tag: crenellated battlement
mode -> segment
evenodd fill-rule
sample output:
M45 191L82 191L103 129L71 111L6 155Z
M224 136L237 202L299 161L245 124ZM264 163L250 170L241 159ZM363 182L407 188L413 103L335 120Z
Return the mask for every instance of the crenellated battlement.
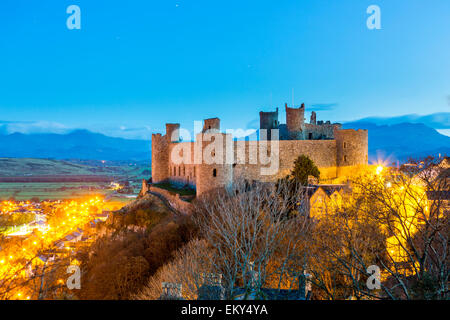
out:
M247 180L274 181L285 176L290 172L297 157L304 154L311 158L319 168L325 178L332 179L340 176L355 166L367 165L368 159L368 134L367 130L342 129L341 124L318 120L315 112L311 113L310 123L305 122L305 104L297 108L291 108L286 105L286 124L281 124L278 120L278 108L271 112L260 112L260 130L267 130L267 140L262 139L263 135L256 141L234 141L231 135L220 132L220 119L216 117L204 120L202 131L196 137L196 142L181 142L179 133L180 123L166 123L166 135L158 133L152 134L152 179L154 183L165 181L181 185L188 185L197 189L197 195L201 195L217 188L227 188L237 179L242 178ZM276 171L266 170L276 162ZM279 131L274 136L270 135L274 129Z

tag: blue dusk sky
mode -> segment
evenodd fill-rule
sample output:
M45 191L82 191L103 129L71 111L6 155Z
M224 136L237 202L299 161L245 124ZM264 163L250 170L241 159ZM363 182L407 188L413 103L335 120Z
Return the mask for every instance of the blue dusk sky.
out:
M222 118L222 128L248 128L257 124L258 112L280 108L280 121L285 122L284 103L299 105L303 101L309 110L318 109L318 120L341 122L368 117L393 117L408 114L424 115L450 111L450 0L304 0L238 0L158 0L111 1L107 0L52 0L40 1L18 0L0 0L0 124L12 131L35 132L62 132L69 129L80 128L128 138L148 138L150 133L164 131L164 122L179 122L188 129L193 128L193 121L216 116ZM368 5L377 4L381 10L381 30L369 30L366 25ZM66 25L68 5L78 5L81 10L81 30L69 30Z

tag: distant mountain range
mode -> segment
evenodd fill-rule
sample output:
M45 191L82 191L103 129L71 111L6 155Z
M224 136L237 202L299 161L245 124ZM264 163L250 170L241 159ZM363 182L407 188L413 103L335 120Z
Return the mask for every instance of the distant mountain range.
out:
M15 133L4 135L0 135L0 157L29 158L70 159L123 160L141 160L150 159L150 141L140 140L131 140L120 138L109 137L102 134L92 132L85 130L76 130L67 134L56 134L52 133L34 134L29 134Z
M441 112L427 115L423 115L411 114L393 117L369 117L361 119L356 122L361 123L372 123L378 125L390 125L407 123L418 124L423 124L429 127L436 129L450 129L450 112Z
M378 159L387 159L391 161L405 161L409 158L420 158L428 156L450 155L450 137L441 134L434 129L422 123L401 123L389 125L379 125L368 121L368 119L363 119L359 121L343 124L343 128L352 129L368 129L369 143L369 160L374 161Z
M151 160L151 142L146 140L132 140L111 137L85 130L76 130L67 134L42 133L36 134L24 134L20 133L0 134L0 157L25 158L73 159L100 160ZM364 129L369 129L369 159L373 161L379 159L399 160L404 161L411 157L418 158L430 155L437 156L439 153L443 155L450 155L450 137L441 134L431 127L421 123L395 123L396 121L389 121L383 118L382 123L395 122L391 124L380 124L380 118L367 118L357 121L343 124L343 128Z

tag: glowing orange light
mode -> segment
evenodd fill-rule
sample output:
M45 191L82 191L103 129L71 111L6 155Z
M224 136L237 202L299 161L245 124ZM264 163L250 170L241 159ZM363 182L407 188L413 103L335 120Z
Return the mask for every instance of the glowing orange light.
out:
M379 165L381 166L377 166L376 170L376 174L379 175L380 175L383 170L383 166Z

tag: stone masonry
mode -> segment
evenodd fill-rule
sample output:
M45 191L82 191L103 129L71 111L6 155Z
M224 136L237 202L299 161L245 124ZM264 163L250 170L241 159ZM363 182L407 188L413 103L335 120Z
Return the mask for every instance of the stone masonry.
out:
M311 158L320 169L322 177L330 179L341 177L355 167L368 165L368 130L343 130L341 124L317 121L315 112L311 113L310 123L305 122L305 104L298 108L289 108L286 103L286 124L280 124L278 120L278 108L273 112L260 112L260 124L259 139L255 141L235 141L230 134L220 133L220 118L205 119L203 129L194 142L181 142L179 135L180 124L166 124L166 135L152 134L152 183L164 182L195 187L198 196L218 188L227 188L237 179L243 178L249 181L274 181L285 176L290 172L297 157L303 154ZM275 163L276 171L268 170Z

